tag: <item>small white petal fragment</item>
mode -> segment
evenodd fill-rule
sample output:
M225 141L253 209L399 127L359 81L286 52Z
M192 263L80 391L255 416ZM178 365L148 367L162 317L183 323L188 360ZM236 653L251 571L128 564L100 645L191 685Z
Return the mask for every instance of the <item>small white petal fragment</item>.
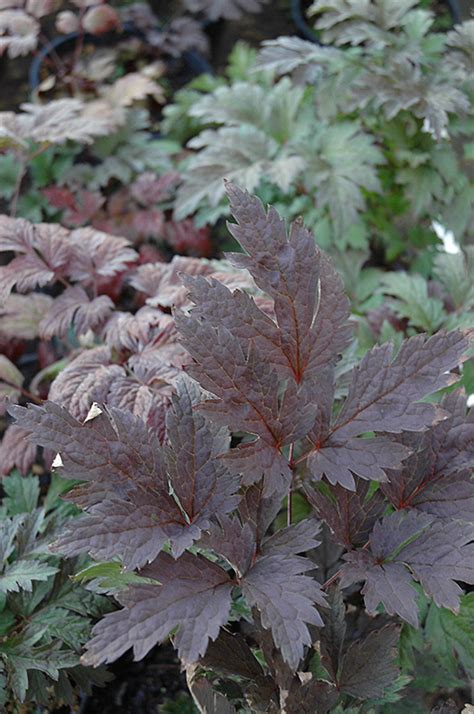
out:
M52 463L52 468L59 468L64 466L60 453L57 453Z
M94 402L90 408L84 422L85 423L92 420L98 416L103 413L102 410L96 402Z

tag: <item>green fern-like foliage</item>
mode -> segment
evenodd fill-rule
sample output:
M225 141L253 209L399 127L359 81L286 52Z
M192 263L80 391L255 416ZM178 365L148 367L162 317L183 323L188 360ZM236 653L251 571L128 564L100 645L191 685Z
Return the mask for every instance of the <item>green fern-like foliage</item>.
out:
M370 3L353 0L318 0L311 8L323 46L291 36L265 41L255 63L249 53L245 73L233 72L234 56L225 79L177 92L176 103L167 108L164 128L176 137L186 135L188 152L181 164L182 184L174 206L178 218L197 212L198 222L212 222L227 212L223 200L223 178L234 180L273 204L289 220L301 214L316 233L318 242L329 250L366 249L369 245L384 253L388 263L427 247L433 252L439 242L432 225L434 219L453 231L458 242L471 235L474 195L467 164L472 160L472 135L474 131L472 75L474 20L443 34L433 30L434 16L413 0L376 0Z
M113 608L106 597L87 590L71 578L80 563L51 554L49 546L59 532L74 515L73 507L60 501L59 496L64 489L63 481L54 479L45 498L41 500L39 480L36 476L23 477L17 472L13 472L2 480L4 495L0 513L0 707L13 703L24 706L20 711L35 711L37 706L76 705L79 693L90 693L92 685L101 685L112 677L103 669L96 670L80 665L81 649L89 637L93 620Z

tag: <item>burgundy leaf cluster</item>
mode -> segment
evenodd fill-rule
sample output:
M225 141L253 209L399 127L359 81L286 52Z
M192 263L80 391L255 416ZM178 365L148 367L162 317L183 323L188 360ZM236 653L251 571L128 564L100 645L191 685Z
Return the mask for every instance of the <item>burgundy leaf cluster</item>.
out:
M462 331L408 338L396 354L390 344L374 347L351 372L345 400L336 399L336 365L352 338L348 302L339 276L308 230L298 221L288 231L279 215L239 188L226 186L235 222L228 227L244 251L227 256L234 268L244 271L240 285L234 272L219 272L204 262L183 273L179 259L166 266L140 265L131 284L148 297L141 312L146 332L150 309L174 305L174 318L158 330L178 330L181 347L186 350L185 371L174 383L164 431L149 415L129 373L110 377L111 364L100 371L108 396L87 415L60 396L68 391L71 372L55 382L54 402L10 408L19 428L27 430L32 441L61 455L63 476L82 482L67 496L85 510L55 546L70 556L86 551L99 560L119 557L126 569L138 569L144 580L117 596L123 608L108 615L96 626L84 660L92 665L112 661L131 647L137 659L171 634L182 663L240 677L244 700L258 712L264 701L271 712L329 711L342 693L362 700L381 696L397 676L395 657L399 619L418 624L417 587L438 605L458 611L463 583L474 584L473 487L469 472L474 464L474 424L462 393L448 388L442 400L425 397L455 384L469 345L469 335ZM360 583L368 614L376 616L358 641L347 637L341 590L329 587L337 580L343 592ZM343 550L338 569L329 582L321 583L317 567L322 521ZM141 338L137 315L132 318L137 337L128 330L132 316L117 313L104 332L109 345L86 353L82 359ZM292 496L299 489L315 513L294 523ZM157 375L145 370L147 342L133 368L143 382ZM252 621L235 627L237 604L244 601ZM48 271L62 271L61 255L45 251ZM279 529L274 526L286 498L288 525ZM211 695L197 678L196 698ZM321 661L319 675L311 664L315 648ZM166 337L156 336L166 354ZM79 379L91 374L90 362Z

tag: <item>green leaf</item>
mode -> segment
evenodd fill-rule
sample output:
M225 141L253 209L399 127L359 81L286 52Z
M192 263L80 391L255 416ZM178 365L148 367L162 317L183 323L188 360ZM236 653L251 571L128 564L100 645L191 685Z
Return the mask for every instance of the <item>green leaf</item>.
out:
M453 301L454 305L457 309L463 307L467 310L474 305L474 250L472 246L468 246L465 253L460 251L458 254L439 253L435 258L434 263L434 273L437 278L445 287Z
M40 631L44 634L43 639L47 642L57 643L59 641L65 644L70 649L77 651L84 645L89 637L92 624L88 617L73 614L70 610L53 606L41 609L31 617L25 632L26 635L32 635Z
M37 188L42 188L55 183L59 182L66 170L70 169L73 165L76 155L81 151L79 147L66 146L61 148L55 147L48 148L29 162L29 169L31 173L33 185Z
M138 584L142 585L148 583L156 585L156 580L141 577L133 572L124 570L122 564L118 562L109 562L107 563L95 563L83 569L73 576L74 582L84 583L92 581L96 581L100 588L106 592L115 592L126 589L130 584Z
M59 676L59 670L78 665L79 660L77 654L73 652L65 650L61 650L56 646L48 645L32 648L28 654L22 654L21 647L13 648L9 653L2 655L7 662L8 669L10 670L10 685L15 696L20 702L24 701L28 687L28 670L38 670L45 673L53 680L57 680ZM26 642L22 647L27 647Z
M4 565L14 550L14 540L20 527L24 520L24 516L18 515L12 518L3 518L0 522L0 568Z
M43 212L49 205L47 199L42 194L35 190L31 190L20 198L17 205L17 211L19 216L35 223L39 223L43 221Z
M15 469L10 475L4 478L2 483L6 494L4 501L7 507L8 514L12 516L23 513L32 513L36 507L38 502L40 490L38 477L32 476L23 476Z
M20 166L14 154L9 152L8 154L0 155L0 197L8 200L14 195L17 180L19 174Z
M50 484L46 495L43 502L43 507L47 513L53 509L66 505L70 505L63 502L60 497L81 482L77 481L63 478L53 471Z
M22 560L14 563L6 568L0 578L0 592L18 592L23 589L31 593L33 581L46 581L59 570L57 568L36 560Z
M394 298L389 302L399 317L407 318L413 326L431 334L440 327L447 316L442 301L437 298L429 297L427 281L420 275L412 275L402 272L393 272L384 276L382 280L386 292Z
M10 632L16 623L16 619L14 614L10 610L4 609L0 614L0 637L4 637Z
M474 394L474 359L470 359L463 364L462 371L462 384L467 394L470 395Z
M365 210L366 204L364 191L379 192L381 187L376 167L384 163L385 159L372 137L362 131L358 124L351 122L343 122L334 125L314 127L313 135L304 142L296 144L295 148L305 161L304 183L306 189L313 192L315 203L318 207L326 207L329 211L337 236L343 238L345 233L355 224L360 223L360 213Z
M461 605L459 614L455 614L449 610L431 605L428 614L426 622L426 632L431 644L432 652L440 657L442 661L449 662L455 652L470 679L474 677L474 640L473 636L474 628L474 593L470 593L461 597Z

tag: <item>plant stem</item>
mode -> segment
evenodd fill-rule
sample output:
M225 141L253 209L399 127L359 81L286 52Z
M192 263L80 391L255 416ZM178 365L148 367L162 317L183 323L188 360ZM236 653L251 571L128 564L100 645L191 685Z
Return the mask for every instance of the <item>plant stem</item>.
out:
M339 568L336 573L328 579L321 585L321 589L326 590L339 579L342 573L342 568ZM369 539L360 549L361 550L365 550L369 547L370 543Z
M16 216L17 206L21 191L22 182L26 175L29 162L30 162L45 151L50 146L49 142L42 142L38 148L32 154L21 154L19 158L19 172L15 184L14 192L10 204L10 217L15 218Z
M65 68L64 64L48 38L42 33L39 37L41 43L43 47L47 47L50 56L52 60L56 67L57 76L61 78L65 73Z
M33 394L29 391L23 387L15 384L2 377L1 381L8 386L18 391L26 397L35 403L39 405L43 404L43 400Z
M337 572L322 584L321 587L322 590L326 590L340 578L342 571L340 568Z
M17 206L21 190L21 186L26 173L27 165L28 158L23 155L19 162L19 170L15 184L14 192L10 204L10 217L15 218L16 216Z
M294 442L290 445L289 454L289 466L292 472L291 479L288 491L287 502L287 525L290 526L292 522L292 513L293 491L293 480L294 458L294 449L295 447Z

